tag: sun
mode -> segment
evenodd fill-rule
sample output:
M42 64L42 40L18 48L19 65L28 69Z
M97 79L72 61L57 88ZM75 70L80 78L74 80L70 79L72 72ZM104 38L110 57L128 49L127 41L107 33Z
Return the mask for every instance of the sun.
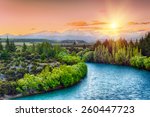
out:
M121 26L124 25L120 22L122 21L116 20L114 21L110 21L110 23L108 23L107 27L108 25L107 30L105 30L102 32L106 34L109 35L109 37L117 39L120 35L121 30Z
M115 22L113 22L112 24L111 22L110 28L114 30L118 28L119 26L119 24Z

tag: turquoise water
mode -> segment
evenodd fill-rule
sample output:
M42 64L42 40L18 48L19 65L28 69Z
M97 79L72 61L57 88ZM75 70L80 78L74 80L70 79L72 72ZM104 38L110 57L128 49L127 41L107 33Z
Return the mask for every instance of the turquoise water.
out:
M135 68L123 66L111 65L103 64L87 63L88 68L88 72L86 77L78 84L69 88L64 89L42 94L31 96L16 99L19 100L136 100L134 99L141 100L150 100L150 72L148 71L135 69Z

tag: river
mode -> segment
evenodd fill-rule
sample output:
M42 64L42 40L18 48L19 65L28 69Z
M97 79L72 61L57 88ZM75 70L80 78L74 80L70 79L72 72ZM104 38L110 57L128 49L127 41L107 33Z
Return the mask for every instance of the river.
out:
M131 67L114 65L102 64L91 63L87 63L88 68L88 72L86 77L79 83L76 85L66 89L58 90L43 94L39 94L37 95L18 98L16 99L19 100L150 100L150 72L148 71L136 69Z

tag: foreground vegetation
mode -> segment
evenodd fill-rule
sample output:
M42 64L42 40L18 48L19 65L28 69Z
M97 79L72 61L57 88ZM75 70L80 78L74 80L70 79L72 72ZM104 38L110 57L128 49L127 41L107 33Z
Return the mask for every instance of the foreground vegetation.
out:
M39 93L40 92L47 91L59 88L67 87L72 85L78 82L85 76L87 71L86 64L81 61L80 57L75 55L69 54L69 53L66 49L61 47L58 45L54 46L47 42L45 42L30 46L28 46L24 43L22 47L19 47L15 46L14 42L11 42L7 39L5 46L5 48L0 42L0 75L4 77L3 80L0 80L0 97L4 97L6 95L16 95L21 93L26 95L31 94Z

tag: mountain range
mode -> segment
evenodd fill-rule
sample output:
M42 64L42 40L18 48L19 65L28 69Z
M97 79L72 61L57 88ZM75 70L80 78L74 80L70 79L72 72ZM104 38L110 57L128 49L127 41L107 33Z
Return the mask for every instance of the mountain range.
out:
M97 40L105 41L103 40L108 39L110 38L110 36L102 34L97 32L87 31L71 30L68 31L66 31L62 33L56 32L52 32L44 31L28 34L22 35L18 35L6 34L0 35L0 38L3 39L8 37L10 39L16 39L14 40L19 39L17 40L22 39L44 39L57 41L70 40L82 40L89 43L94 42ZM140 32L125 33L121 33L120 36L122 38L124 38L128 40L132 39L133 40L139 39L144 36L146 32L144 31L138 31ZM115 38L116 37L111 37L111 38Z

